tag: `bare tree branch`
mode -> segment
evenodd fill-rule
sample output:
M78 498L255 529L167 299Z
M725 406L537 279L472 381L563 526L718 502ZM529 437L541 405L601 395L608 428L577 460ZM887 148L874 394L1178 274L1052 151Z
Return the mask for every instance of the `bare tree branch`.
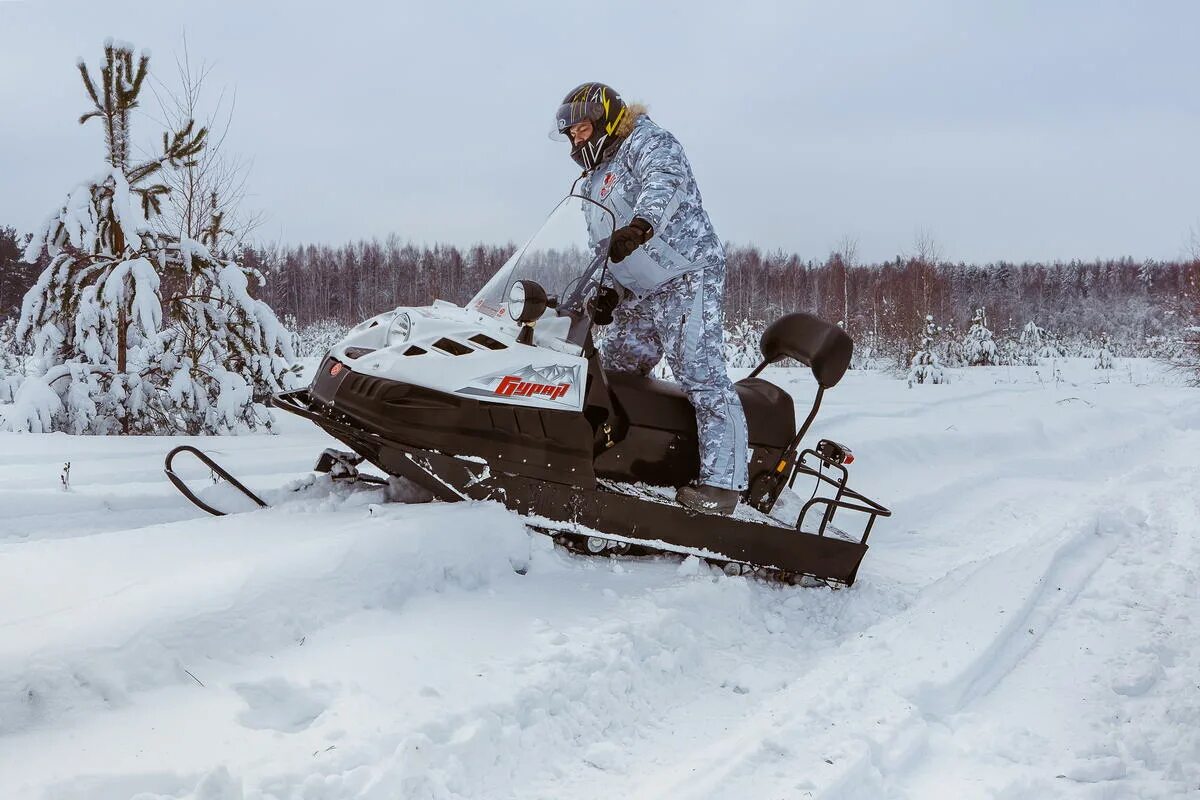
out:
M914 234L913 247L910 257L923 265L936 266L943 260L943 253L935 237L930 229L921 227Z
M165 128L174 129L182 119L203 119L209 134L205 149L190 162L167 172L164 181L170 191L165 197L160 230L170 235L204 241L216 252L231 254L240 249L249 237L266 219L262 211L244 209L252 162L247 158L227 153L223 147L231 129L237 105L236 93L222 87L211 107L206 101L206 88L215 65L205 61L193 62L185 31L176 60L176 86L172 87L158 80L152 88Z

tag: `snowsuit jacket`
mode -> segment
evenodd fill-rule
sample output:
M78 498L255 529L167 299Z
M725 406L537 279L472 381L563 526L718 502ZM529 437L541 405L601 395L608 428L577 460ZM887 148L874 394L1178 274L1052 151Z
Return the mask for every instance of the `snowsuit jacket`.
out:
M696 411L700 462L699 483L740 491L746 488L748 455L746 419L738 395L729 379L724 362L721 305L726 264L724 250L702 205L700 194L683 150L676 138L652 122L639 106L631 106L626 132L614 155L586 176L586 194L612 211L619 227L640 216L653 226L653 238L619 263L609 266L614 280L637 298L620 303L600 346L605 369L647 375L663 357ZM593 245L610 234L613 225L607 213L589 202L586 207Z
M615 154L584 177L584 194L613 211L617 228L629 224L634 217L641 217L651 224L654 234L647 243L621 262L610 266L611 274L618 283L637 297L644 297L674 278L691 271L707 268L724 274L725 252L705 210L690 165L678 140L647 117L643 106L631 105L622 141ZM604 212L589 205L588 222L594 240L608 236L610 221Z

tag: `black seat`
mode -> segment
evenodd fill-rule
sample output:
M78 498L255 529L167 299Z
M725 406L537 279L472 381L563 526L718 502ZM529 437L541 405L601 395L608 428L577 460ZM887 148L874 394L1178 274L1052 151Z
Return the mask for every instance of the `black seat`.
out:
M696 420L694 408L678 384L630 373L607 373L607 380L618 404L631 425L687 434L694 440L696 436ZM768 381L758 378L748 378L734 383L747 418L749 444L753 446L779 449L785 446L795 433L794 402L787 392Z

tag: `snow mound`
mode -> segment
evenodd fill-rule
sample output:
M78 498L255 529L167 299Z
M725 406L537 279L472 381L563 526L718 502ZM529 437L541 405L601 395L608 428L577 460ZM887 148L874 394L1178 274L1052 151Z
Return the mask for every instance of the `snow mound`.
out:
M365 608L396 608L423 594L461 589L477 591L495 582L516 579L512 565L527 562L530 540L519 520L495 506L427 507L360 507L349 501L342 510L321 510L337 503L326 498L310 501L309 509L266 510L238 516L234 527L219 519L206 519L91 537L82 541L42 542L42 546L9 554L0 561L0 582L15 587L48 570L67 548L84 564L104 564L105 569L74 571L53 595L27 596L12 609L0 649L0 735L8 735L85 711L121 707L137 692L195 681L213 664L248 657L301 641L309 633Z

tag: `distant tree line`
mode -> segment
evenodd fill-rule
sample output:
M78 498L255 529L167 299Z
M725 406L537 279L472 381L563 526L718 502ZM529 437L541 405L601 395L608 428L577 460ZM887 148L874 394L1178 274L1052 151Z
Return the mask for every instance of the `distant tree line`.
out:
M515 250L515 245L498 246L476 245L465 249L444 245L420 248L393 235L383 240L361 241L335 248L326 245L243 247L240 261L245 267L257 269L267 278L258 295L282 315L294 316L301 326L324 319L349 324L400 305L425 305L438 298L457 303L466 302Z
M764 252L752 246L730 247L725 312L730 325L743 319L762 324L790 311L803 310L844 325L862 348L903 364L919 344L929 314L951 337L965 334L977 309L985 309L991 328L1000 336L1016 337L1029 321L1057 336L1097 340L1105 333L1116 355L1162 355L1185 338L1200 316L1200 260L1162 262L1125 259L1060 263L937 263L922 257L897 258L883 264L857 264L836 252L822 262L805 261L793 254ZM265 285L255 289L257 296L301 326L325 319L348 325L398 305L422 305L439 298L463 304L509 257L515 245L417 246L393 235L383 240L363 240L336 247L320 243L300 246L258 245L242 247L240 263L267 276ZM14 314L40 268L19 263L22 239L12 228L0 227L0 316Z
M851 265L838 253L821 262L804 261L791 254L767 254L754 247L731 247L729 253L725 311L729 326L742 319L764 324L789 311L806 310L831 321L841 322L862 346L870 346L882 356L910 357L930 314L945 330L965 334L976 309L984 308L997 335L1014 337L1030 321L1056 335L1097 339L1106 332L1119 355L1145 353L1160 341L1180 338L1188 325L1194 325L1200 299L1200 261L1170 262L1119 260L1059 263L965 265L899 258L883 264ZM299 247L247 247L241 263L260 270L268 279L261 296L280 313L293 316L302 325L325 319L351 324L393 306L426 304L437 298L462 304L505 262L515 246L419 247L394 238L364 241L333 248L322 244Z
M805 262L787 254L766 255L752 247L731 249L726 289L726 315L767 321L791 310L806 310L847 327L861 349L864 345L900 363L913 353L931 315L952 339L966 333L977 310L984 308L993 331L1014 340L1030 321L1056 337L1097 340L1105 334L1118 355L1172 355L1200 314L1200 260L1161 262L1126 259L1081 262L968 265L960 263L936 263L918 258L898 258L882 264L850 265L836 252L822 263Z

